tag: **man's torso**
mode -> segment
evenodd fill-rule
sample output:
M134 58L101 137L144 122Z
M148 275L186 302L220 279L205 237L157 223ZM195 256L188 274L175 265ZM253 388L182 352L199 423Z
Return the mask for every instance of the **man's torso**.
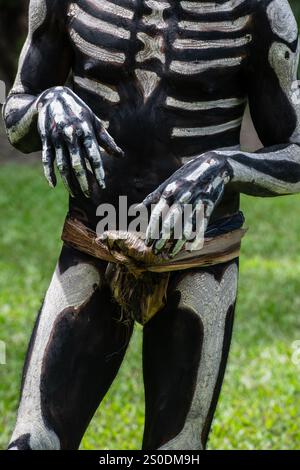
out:
M252 39L251 32L251 1L245 0L214 1L134 0L79 0L71 3L68 10L68 33L74 52L73 70L75 91L105 123L111 134L123 149L127 157L123 163L106 160L111 191L126 194L130 185L133 198L140 199L151 191L182 164L184 158L198 155L208 150L239 145L240 129L246 101L243 74L243 62L247 58Z

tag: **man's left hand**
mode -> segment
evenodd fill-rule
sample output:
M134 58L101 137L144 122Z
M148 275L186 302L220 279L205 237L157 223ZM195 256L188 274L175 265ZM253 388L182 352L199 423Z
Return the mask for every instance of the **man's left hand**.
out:
M163 253L173 258L183 247L187 241L193 240L189 248L191 250L196 250L202 248L203 234L207 227L211 214L223 196L225 185L231 180L232 172L226 157L218 153L210 152L200 156L189 162L178 170L143 201L144 206L149 207L154 205L146 234L146 246L151 246L156 254ZM202 230L194 235L200 215L202 224ZM188 217L184 217L184 209L188 205Z

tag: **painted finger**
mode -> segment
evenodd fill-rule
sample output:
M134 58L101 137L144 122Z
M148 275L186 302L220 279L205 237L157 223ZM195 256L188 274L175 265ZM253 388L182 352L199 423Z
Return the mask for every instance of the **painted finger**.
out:
M101 155L98 144L96 140L95 136L90 135L90 136L85 137L83 141L83 145L85 146L86 156L89 162L90 162L91 168L100 187L104 189L106 188L105 181L105 172L103 166Z
M195 206L193 213L193 220L192 231L189 235L189 239L192 237L193 233L195 234L194 240L190 241L189 242L187 238L186 249L189 251L201 250L203 246L204 242L205 232L207 224L207 220L205 216L205 211L206 207L202 200L198 200Z
M66 188L72 197L74 197L74 194L71 181L69 166L67 152L64 147L63 144L61 145L56 145L56 164L60 174L63 182Z
M151 214L150 220L146 233L145 242L147 246L150 246L155 239L156 241L159 237L159 234L160 222L163 215L168 210L168 206L166 200L163 198L161 198L154 208Z
M204 205L204 219L206 223L206 225L205 229L206 229L210 218L212 213L221 200L224 192L224 182L221 178L219 181L215 181L202 196L202 200Z
M158 188L150 194L143 200L142 204L147 207L149 208L152 205L156 204L160 201L162 193Z
M96 119L95 122L95 133L100 146L104 148L108 153L116 157L123 157L124 153L120 147L116 144L114 140L106 130L100 120Z
M49 185L53 188L55 187L57 182L54 167L55 151L49 139L45 138L46 139L42 139L43 144L42 153L42 161L45 178L47 179Z
M186 243L191 237L193 233L193 216L191 216L185 223L183 231L182 236L176 243L170 251L170 257L175 257L183 248Z
M172 258L176 256L182 249L184 246L186 242L186 240L187 239L183 238L178 240L177 241L174 247L170 250L169 257Z
M170 257L175 257L183 248L187 243L193 243L197 235L203 239L204 235L204 205L201 199L197 201L194 201L194 205L192 211L184 212L184 219L183 224L184 224L182 236L172 248L170 251ZM193 242L190 241L193 240ZM198 247L198 241L197 244Z
M43 108L40 108L38 116L38 130L40 135L42 139L45 138L46 138L46 131L47 113L48 115L47 109Z
M167 242L171 237L178 238L182 237L183 223L183 211L181 205L177 203L172 206L166 215L163 219L162 228L160 234L160 236L158 240L154 242L153 249L155 253L161 252L165 246Z
M185 191L183 191L181 195L179 197L178 202L183 205L186 204L188 204L192 197L193 193L191 191L187 190Z
M68 149L70 157L71 165L74 174L83 194L88 198L90 197L89 187L87 173L87 169L84 161L84 157L81 154L79 145L73 144L75 145L68 144Z

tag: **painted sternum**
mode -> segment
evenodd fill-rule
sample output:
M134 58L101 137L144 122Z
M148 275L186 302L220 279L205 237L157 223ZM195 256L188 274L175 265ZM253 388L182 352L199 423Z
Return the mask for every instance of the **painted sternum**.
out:
M145 0L145 5L151 9L151 13L143 16L141 21L143 25L151 27L152 31L151 32L138 32L137 37L143 46L136 55L135 59L137 66L135 70L135 74L140 86L143 91L144 102L150 97L160 82L160 77L156 72L148 70L144 65L151 59L156 59L160 62L161 66L165 66L166 61L165 52L165 39L164 30L168 29L168 24L164 19L164 11L172 6L167 2L161 2L153 0Z

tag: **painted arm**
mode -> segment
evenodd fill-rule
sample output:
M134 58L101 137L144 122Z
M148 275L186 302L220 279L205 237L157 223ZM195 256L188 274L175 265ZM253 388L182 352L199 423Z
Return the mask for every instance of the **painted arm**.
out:
M100 186L104 188L104 172L99 148L100 144L110 153L119 156L122 152L104 128L101 122L84 102L68 88L64 86L72 65L72 52L69 42L66 29L68 0L31 0L29 10L29 26L28 35L20 57L17 77L3 109L3 115L8 137L12 145L24 153L28 153L42 149L42 159L45 176L52 187L56 185L54 161L68 190L73 194L81 190L88 198L89 192L86 163L88 161Z
M197 214L202 210L205 230L213 211L222 198L225 186L230 186L236 191L255 196L276 196L300 192L300 96L297 80L297 71L299 55L299 48L297 24L287 0L263 0L257 3L257 10L255 15L252 47L245 65L245 80L247 85L250 109L254 124L260 138L264 145L264 149L256 153L250 153L231 151L214 151L200 156L187 164L175 173L143 202L147 205L156 204L153 211L147 233L146 243L153 246L156 253L164 250L168 239L173 235L176 218L181 217L180 210L186 204L192 204L193 216L184 227L182 236L171 250L171 256L179 252L189 238ZM158 239L153 237L162 214L166 214ZM191 249L197 249L202 241L196 237ZM170 226L170 214L174 221ZM171 212L165 208L172 206Z

